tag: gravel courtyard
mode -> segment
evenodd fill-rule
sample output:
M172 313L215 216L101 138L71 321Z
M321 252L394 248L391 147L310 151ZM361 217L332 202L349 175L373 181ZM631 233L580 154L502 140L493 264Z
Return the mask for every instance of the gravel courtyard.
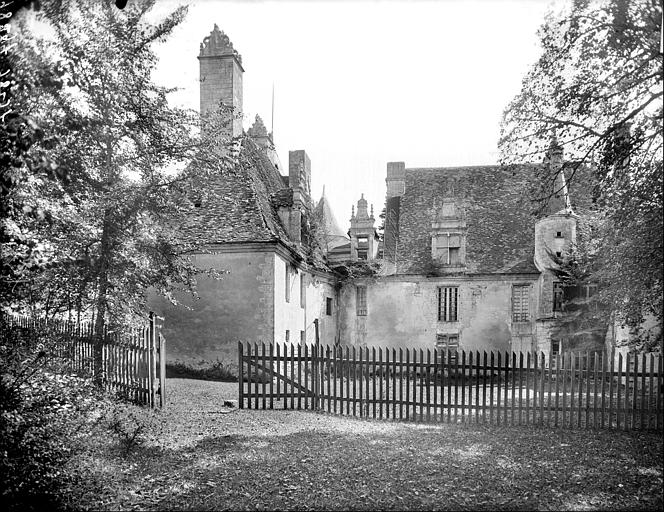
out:
M297 510L370 510L374 509L413 510L645 510L662 508L662 433L597 432L516 427L507 428L455 425L434 425L353 419L310 412L237 410L222 407L224 399L237 399L237 384L168 378L167 409L157 414L152 439L124 459L110 441L81 456L80 465L97 482L86 494L72 494L71 507L96 509L179 510L192 509Z

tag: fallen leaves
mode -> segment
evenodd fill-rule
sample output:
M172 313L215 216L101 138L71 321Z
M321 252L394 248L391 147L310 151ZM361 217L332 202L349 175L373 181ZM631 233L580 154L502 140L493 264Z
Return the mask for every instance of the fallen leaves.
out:
M429 425L361 420L308 412L239 410L235 415L199 414L194 409L211 410L209 395L202 404L183 381L169 382L171 400L183 400L164 411L161 442L137 451L129 462L117 457L109 447L100 446L78 458L85 461L87 486L98 485L98 492L74 488L78 508L166 510L200 509L397 510L525 509L574 510L642 508L662 508L662 438L658 434L448 425ZM89 462L92 457L103 464ZM223 404L221 395L215 403Z

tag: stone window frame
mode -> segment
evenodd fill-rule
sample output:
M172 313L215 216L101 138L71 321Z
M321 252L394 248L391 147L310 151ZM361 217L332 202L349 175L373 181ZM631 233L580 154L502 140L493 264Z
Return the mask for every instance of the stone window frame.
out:
M288 262L285 262L285 301L286 303L290 303L291 295L290 270Z
M455 364L458 356L458 352L460 345L460 333L456 332L452 333L436 333L435 355L439 364L445 364L446 360L446 354L449 353L449 360L451 364Z
M459 321L459 305L460 289L458 285L454 285L450 286L438 286L438 306L437 311L438 321L441 322L451 323Z
M461 267L465 266L466 248L466 234L465 230L459 229L449 229L451 230L439 231L432 234L432 259L447 267ZM452 248L457 251L457 261L452 261L451 252ZM450 238L458 237L458 245L450 245ZM442 246L440 239L447 238L447 244ZM448 257L444 258L445 254Z
M303 272L299 272L300 282L300 307L303 309L307 308L306 307L306 283L305 276Z
M530 305L531 289L530 284L513 284L511 292L512 320L513 323L526 323L531 321ZM515 293L516 291L525 292L525 302L523 294L518 298Z
M367 299L367 285L356 285L356 312L357 316L367 316L368 312Z

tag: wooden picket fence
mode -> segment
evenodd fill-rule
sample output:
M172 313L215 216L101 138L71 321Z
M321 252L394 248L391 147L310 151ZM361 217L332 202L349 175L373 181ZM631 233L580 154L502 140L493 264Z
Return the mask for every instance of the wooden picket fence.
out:
M558 354L549 360L546 354L398 349L278 344L243 344L239 345L239 407L259 409L309 409L331 413L368 418L412 421L477 423L497 425L540 425L571 428L609 428L629 430L662 429L662 356L653 354L621 355L588 352Z
M121 332L110 332L105 329L102 350L102 367L104 388L117 394L132 402L153 407L165 405L165 365L166 359L165 340L159 331L156 315L150 313L149 322L146 326L126 328ZM54 335L53 354L63 360L66 371L88 377L94 377L94 339L92 322L76 322L64 320L48 320L18 315L6 316L7 323L24 328L28 332L38 329L50 328Z

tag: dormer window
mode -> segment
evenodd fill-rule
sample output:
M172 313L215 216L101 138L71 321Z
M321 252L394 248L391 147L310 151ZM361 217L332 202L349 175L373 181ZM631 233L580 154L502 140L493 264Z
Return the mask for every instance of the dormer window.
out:
M368 236L364 236L360 235L357 239L358 243L357 251L358 259L361 260L368 260L368 255L369 241Z
M462 236L457 233L442 233L444 234L439 234L434 238L433 257L444 265L456 266L463 264L461 252L462 240Z

